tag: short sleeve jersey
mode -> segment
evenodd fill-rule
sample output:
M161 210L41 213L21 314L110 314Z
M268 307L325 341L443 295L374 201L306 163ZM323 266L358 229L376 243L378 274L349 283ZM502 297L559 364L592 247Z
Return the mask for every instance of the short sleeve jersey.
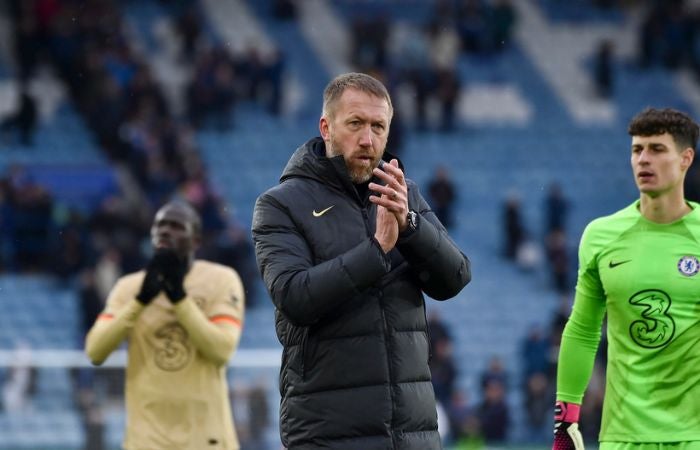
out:
M171 303L161 292L139 316L128 337L128 358L126 389L127 423L124 448L130 450L152 449L227 450L239 448L231 414L225 368L203 357L189 340L186 330L178 323ZM197 259L185 278L184 289L210 321L223 318L240 326L244 312L244 291L239 277L231 268ZM145 275L142 271L124 277L116 284L108 299L104 314L113 314L134 298Z
M638 201L619 212L592 222L584 232L579 252L579 272L573 313L602 317L607 311L608 362L606 376L606 388L600 441L647 442L671 442L700 440L700 209L697 203L689 203L693 210L678 221L668 224L660 224L649 221L640 214Z

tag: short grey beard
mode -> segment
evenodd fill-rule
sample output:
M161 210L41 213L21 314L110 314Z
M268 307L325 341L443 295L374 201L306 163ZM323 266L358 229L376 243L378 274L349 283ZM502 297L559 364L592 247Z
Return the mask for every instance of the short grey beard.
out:
M351 180L354 184L362 184L370 180L372 176L372 172L366 173L363 170L363 173L359 174L354 173L350 172L350 176Z
M360 171L360 173L352 171L346 161L346 168L350 177L351 181L355 184L362 184L368 181L372 178L374 168L370 168L368 172ZM333 136L331 136L330 143L327 147L327 154L329 158L339 156L343 156L345 158L342 154L336 152L333 142L334 141Z

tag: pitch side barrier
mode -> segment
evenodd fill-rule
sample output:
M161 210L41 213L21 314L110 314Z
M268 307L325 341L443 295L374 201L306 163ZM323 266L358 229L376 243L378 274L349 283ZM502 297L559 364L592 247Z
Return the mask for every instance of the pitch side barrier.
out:
M14 367L21 366L25 367L48 368L121 368L126 367L127 357L127 351L122 349L113 352L101 366L93 365L82 350L31 349L22 350L22 355L15 349L10 350L4 349L0 351L0 367ZM230 360L228 366L234 368L279 368L281 359L281 349L238 349Z

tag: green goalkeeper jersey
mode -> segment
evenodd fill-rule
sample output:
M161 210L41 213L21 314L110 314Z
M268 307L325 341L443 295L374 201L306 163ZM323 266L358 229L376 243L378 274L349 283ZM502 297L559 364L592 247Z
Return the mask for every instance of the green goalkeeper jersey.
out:
M607 312L608 359L606 377L606 390L600 436L600 441L655 442L700 441L700 205L690 202L691 212L677 221L669 224L653 223L642 216L637 202L612 215L594 220L584 231L579 250L579 270L573 311L564 331L559 361L557 399L580 404L591 374L603 319Z

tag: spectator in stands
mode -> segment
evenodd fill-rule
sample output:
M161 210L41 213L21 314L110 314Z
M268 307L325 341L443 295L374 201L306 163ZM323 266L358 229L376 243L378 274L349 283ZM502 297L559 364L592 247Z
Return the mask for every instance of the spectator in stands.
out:
M22 2L18 1L5 3L8 7L14 34L13 47L14 54L18 65L18 75L20 82L25 83L34 73L39 59L41 48L40 43L41 39L40 24L36 17L31 13L34 6L34 2Z
M493 0L491 9L488 15L488 24L491 36L491 45L494 51L500 51L510 46L512 38L513 29L517 21L517 16L516 11L512 4L511 0Z
M508 387L508 377L502 359L497 356L493 356L490 360L487 368L481 375L481 387L485 390L491 381L496 381L504 387L504 389Z
M14 237L15 233L15 193L9 177L4 175L0 179L0 271L16 270L16 246Z
M233 414L236 425L236 429L242 450L268 450L270 446L267 441L266 429L269 425L269 416L267 392L265 383L259 379L249 386L244 382L239 381L233 384L230 394L230 402L233 408Z
M64 281L68 281L82 270L88 264L88 256L87 231L85 225L84 218L77 210L70 208L67 212L67 217L64 223L58 224L58 233L53 237L51 245L52 249L51 255L54 261L50 270Z
M504 205L503 216L504 248L504 253L507 258L515 261L522 246L525 240L525 230L522 223L520 198L516 193L510 193Z
M97 405L93 403L88 405L85 409L81 411L82 415L85 439L84 443L83 450L104 450L108 447L105 444L105 435L106 421L102 409Z
M274 0L272 8L273 16L280 20L290 20L296 18L297 14L297 6L295 0Z
M387 41L389 36L390 26L389 19L382 12L371 17L363 16L358 16L353 19L351 26L352 45L351 56L352 63L363 71L384 70L386 66Z
M564 195L561 185L557 182L552 182L548 187L547 195L544 202L545 230L545 236L549 235L553 230L566 229L566 223L569 207L569 201Z
M266 435L265 431L269 424L269 414L268 407L267 392L264 384L257 383L249 390L248 395L249 423L249 427L251 442L248 448L251 450L267 450Z
M461 39L463 51L470 53L480 53L487 50L489 37L486 15L486 8L480 0L460 0L458 4L456 18L458 31Z
M401 156L406 133L403 115L400 111L396 110L393 116L389 132L389 137L387 142L386 151L396 156Z
M689 65L695 77L696 81L700 79L700 8L695 8L695 10L690 13L688 20L688 43L687 48Z
M430 44L426 31L414 27L410 27L405 38L400 42L395 59L394 68L399 74L399 78L407 83L413 90L413 96L415 124L415 128L421 131L426 130L428 125L427 110L427 104L433 83L433 74L430 62Z
M436 400L445 407L448 407L453 394L458 373L453 355L453 344L451 340L447 339L440 339L433 345L434 351L429 362L430 373Z
M450 425L451 435L448 442L455 443L461 442L460 448L473 448L465 446L468 444L473 444L475 440L482 444L480 437L480 426L478 417L474 407L470 403L467 394L461 390L455 390L447 408ZM481 449L484 445L472 447Z
M539 372L531 375L525 380L524 393L524 404L526 412L526 422L528 435L530 441L539 442L544 442L551 437L551 433L550 424L548 420L552 401L554 396L550 381L544 373Z
M545 239L545 243L548 263L551 276L551 284L556 291L562 294L568 291L569 287L569 253L567 247L566 235L562 229L553 229Z
M105 304L97 288L95 277L95 272L93 268L85 268L82 272L79 278L79 285L78 289L81 314L81 330L80 337L82 342L91 328L95 323L104 308Z
M454 342L450 331L446 323L441 318L437 310L431 310L428 315L428 329L430 341L430 350L431 354L435 354L435 345L439 342L445 340L450 342Z
M454 69L447 69L443 70L439 70L435 73L436 89L436 93L437 99L441 106L441 118L440 131L445 132L450 132L454 130L456 126L455 121L455 110L460 97L461 87L461 81L458 72Z
M533 326L529 331L526 337L522 343L521 351L525 378L537 373L542 373L549 376L551 372L550 350L551 344L549 338L543 332L539 326Z
M554 396L552 379L554 366L551 356L551 342L539 326L534 326L530 330L522 345L523 369L522 377L523 381L522 387L526 416L527 434L530 441L541 443L550 438L551 431L548 427L549 409Z
M101 364L125 339L129 338L129 358L126 382L127 423L124 444L126 448L196 449L211 447L239 449L232 418L225 372L228 360L239 342L244 310L244 292L238 275L229 268L194 258L200 239L201 221L196 211L184 202L169 202L157 212L151 230L151 241L155 251L145 270L120 278L110 293L106 306L86 337L86 353L94 364Z
M37 368L31 365L31 347L28 342L21 341L16 344L14 351L13 360L11 364L4 375L0 392L0 407L9 413L19 413L28 411L31 406L30 402L36 391Z
M426 31L429 44L429 50L430 58L428 62L429 66L428 70L433 81L434 87L434 93L441 107L441 119L440 130L444 132L452 131L455 126L455 108L459 100L462 85L457 68L457 62L461 49L460 39L452 21L439 22L435 20L428 24Z
M688 14L683 1L669 1L665 2L654 1L647 10L640 29L639 44L639 53L640 63L643 68L655 65L662 65L668 68L678 68L687 56L688 45L690 36L688 32L692 23L692 16Z
M692 165L689 169L685 181L685 186L684 190L686 194L686 199L690 201L700 202L700 170L699 165Z
M611 40L605 39L600 42L595 55L594 64L594 70L593 79L597 95L603 99L607 99L611 97L613 93L614 82L613 69L613 51L614 47Z
M453 214L453 210L456 198L456 189L447 169L445 166L438 166L435 170L433 177L428 186L428 190L430 202L436 215L441 222L448 230L452 228Z
M51 228L52 224L53 200L48 190L34 180L32 176L23 169L17 169L24 172L14 179L16 183L13 187L14 193L14 237L16 241L16 256L19 269L26 271L41 271L47 269L48 256Z
M506 403L506 388L502 381L496 378L487 380L483 387L482 394L483 398L478 408L478 415L481 426L481 431L484 439L487 444L503 444L508 436L508 430L510 426L510 415L508 406Z
M599 438L603 448L622 448L614 442L627 442L629 448L648 446L662 447L671 442L678 448L700 448L700 417L697 413L700 394L700 323L696 286L699 267L696 236L700 234L700 205L688 202L684 197L683 181L695 155L700 127L689 116L677 110L648 108L636 115L627 127L631 139L631 168L640 197L624 209L590 223L584 231L579 250L579 272L573 310L564 330L559 358L555 416L555 449L575 449L584 448L578 425L583 395L592 374L603 321L607 314L608 357L603 421Z
M35 132L38 120L37 106L33 96L28 93L26 89L22 89L19 98L19 104L17 109L8 116L4 118L0 124L0 132L6 135L12 132L16 132L21 145L30 147L33 143L33 136Z
M269 113L276 116L282 112L283 96L283 78L286 62L283 52L278 49L274 49L264 55L262 69L259 77L262 87L260 96L267 107Z
M182 53L186 61L192 61L195 55L198 42L202 34L202 21L197 3L190 3L179 15L176 20L175 27L182 41Z
M405 177L398 160L382 161L393 109L386 87L370 75L354 73L340 75L327 84L319 126L321 137L312 139L295 151L282 175L282 183L259 196L254 210L253 233L259 267L276 309L277 333L285 352L281 373L281 432L283 445L289 448L441 449L436 409L428 364L427 326L423 293L440 300L454 297L471 279L469 261L456 246L421 195L417 186Z

